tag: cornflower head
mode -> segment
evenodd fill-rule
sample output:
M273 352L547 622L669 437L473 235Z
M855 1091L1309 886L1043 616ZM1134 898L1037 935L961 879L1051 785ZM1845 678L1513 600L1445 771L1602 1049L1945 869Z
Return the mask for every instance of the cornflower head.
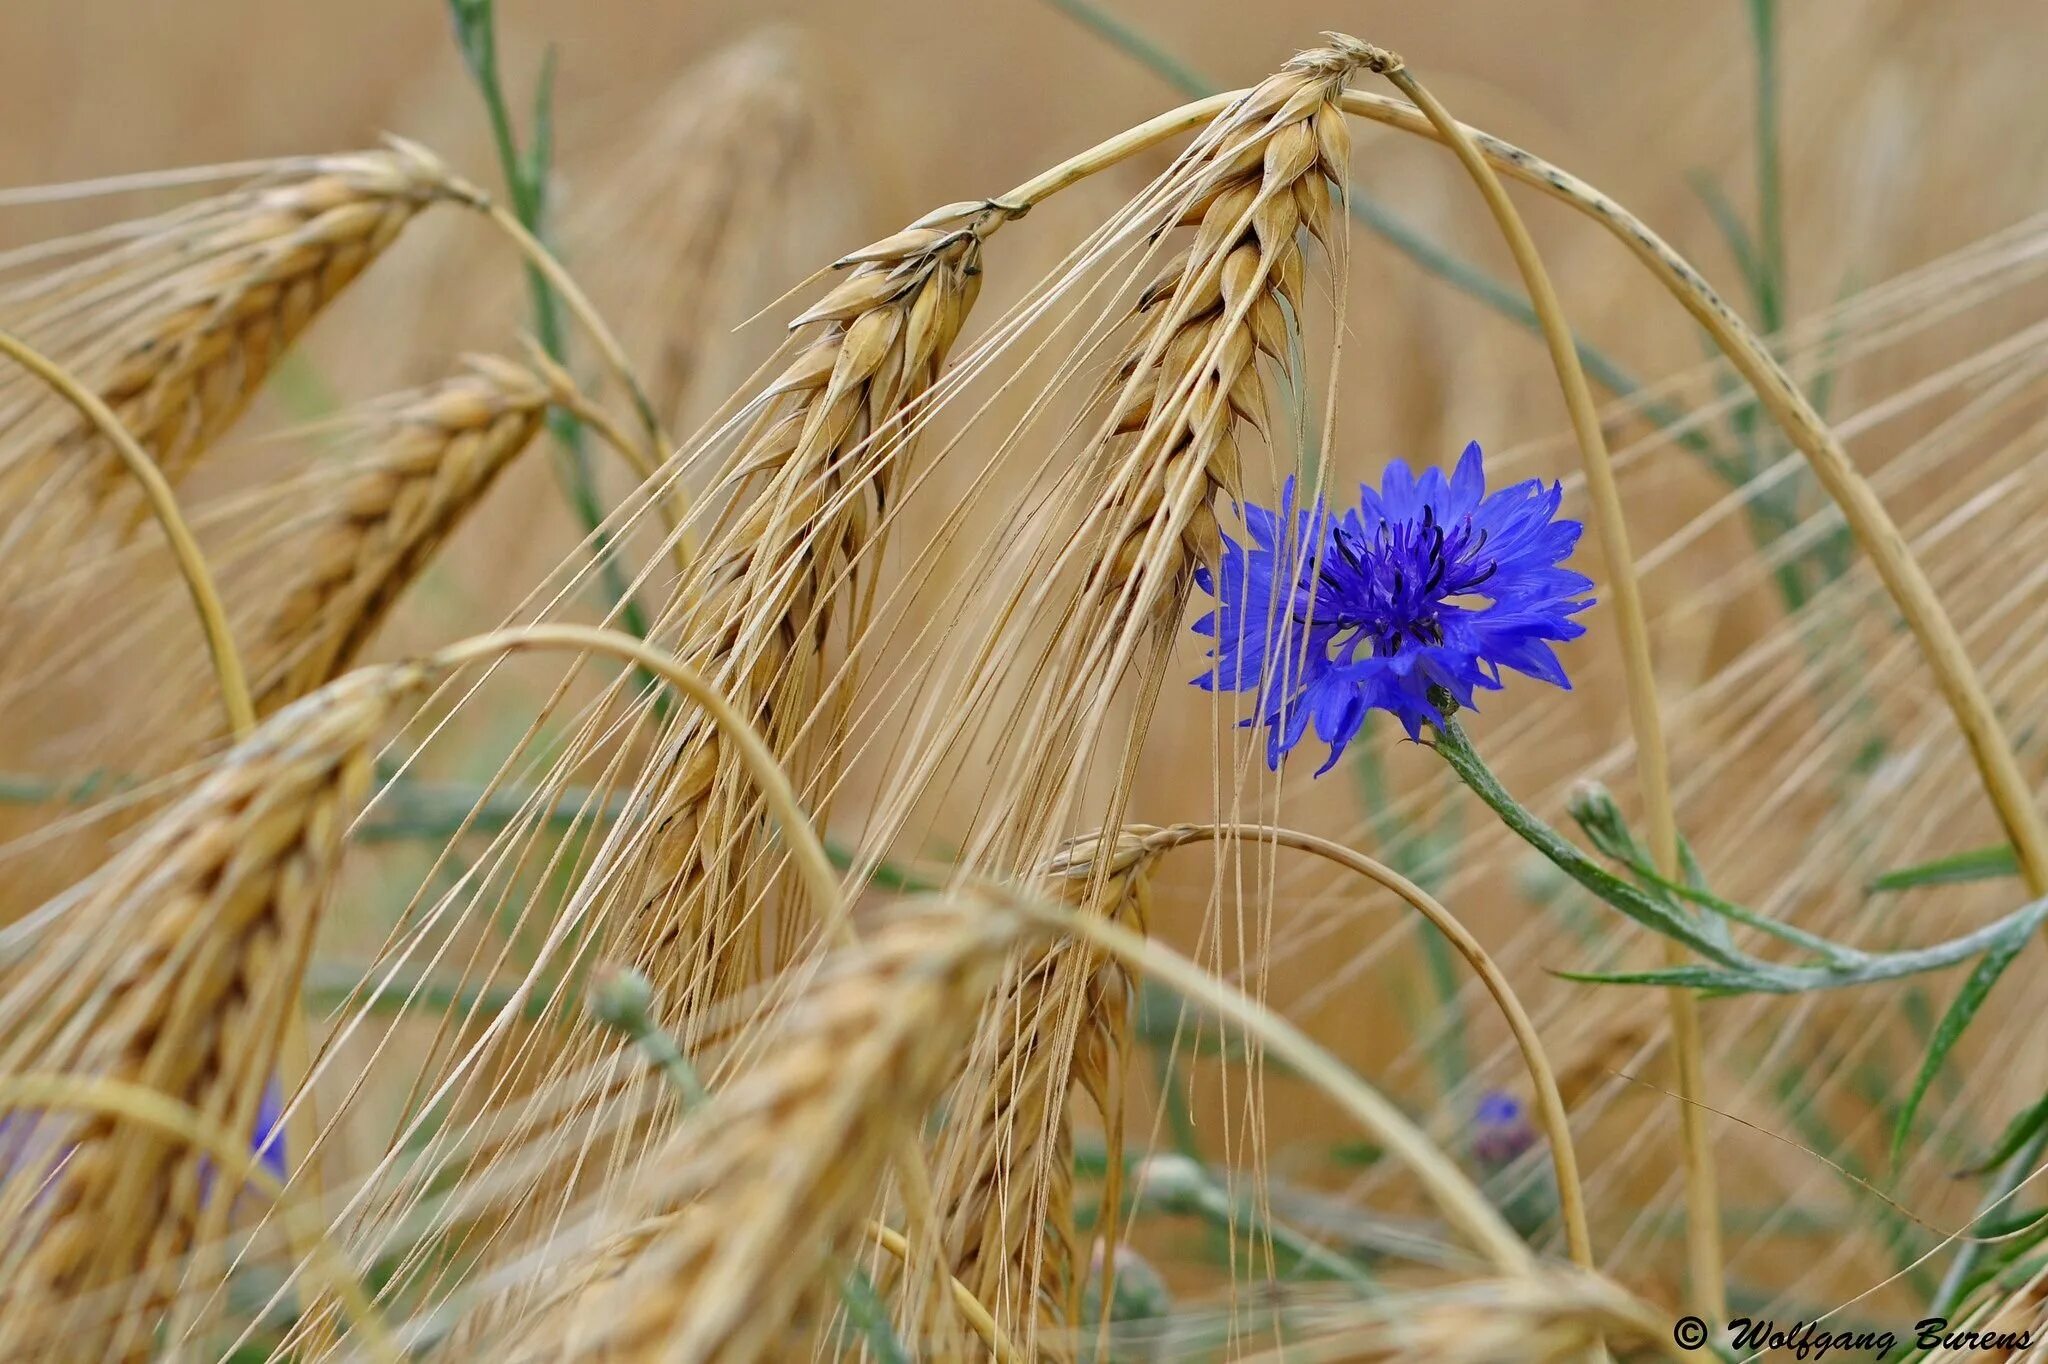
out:
M1192 627L1214 641L1200 687L1258 692L1257 713L1243 724L1267 726L1267 762L1273 769L1305 737L1310 720L1331 752L1317 775L1334 765L1374 708L1393 713L1413 740L1439 713L1429 693L1439 686L1464 708L1473 708L1475 691L1500 689L1505 667L1569 690L1569 680L1552 646L1584 633L1572 617L1592 605L1590 579L1560 566L1580 539L1581 523L1557 517L1562 487L1530 479L1487 493L1480 447L1472 443L1448 478L1433 466L1418 477L1399 459L1387 465L1379 489L1361 486L1359 507L1337 515L1318 497L1313 508L1296 508L1294 480L1288 479L1279 510L1244 504L1249 545L1225 536L1218 570L1200 569L1196 581L1218 604Z
M1520 1102L1510 1094L1495 1089L1483 1093L1474 1109L1470 1133L1471 1153L1484 1166L1496 1169L1507 1165L1536 1145L1537 1135Z

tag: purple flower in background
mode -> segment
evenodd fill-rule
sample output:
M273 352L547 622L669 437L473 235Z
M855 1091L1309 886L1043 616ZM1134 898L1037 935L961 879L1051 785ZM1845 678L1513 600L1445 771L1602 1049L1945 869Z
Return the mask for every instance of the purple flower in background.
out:
M283 1101L280 1082L274 1076L266 1085L260 1101L252 1143L252 1152L266 1171L281 1184L288 1176L283 1125Z
M1472 1156L1482 1164L1494 1168L1505 1167L1534 1146L1537 1137L1521 1103L1512 1096L1500 1091L1489 1091L1480 1098L1474 1112L1471 1142Z
M1591 606L1589 578L1560 566L1579 541L1581 523L1557 517L1562 488L1531 479L1487 494L1480 447L1469 444L1450 477L1431 467L1418 478L1398 459L1387 466L1379 490L1361 486L1359 508L1337 516L1319 499L1314 509L1297 509L1292 478L1277 511L1246 504L1248 546L1226 536L1218 573L1198 570L1197 581L1218 603L1193 629L1214 639L1212 668L1196 684L1231 691L1259 691L1254 723L1267 725L1267 760L1273 769L1304 737L1310 721L1331 752L1317 775L1333 766L1374 708L1393 713L1413 740L1438 715L1429 692L1439 686L1469 709L1477 689L1500 689L1505 667L1569 690L1569 681L1552 647L1585 631L1571 617Z

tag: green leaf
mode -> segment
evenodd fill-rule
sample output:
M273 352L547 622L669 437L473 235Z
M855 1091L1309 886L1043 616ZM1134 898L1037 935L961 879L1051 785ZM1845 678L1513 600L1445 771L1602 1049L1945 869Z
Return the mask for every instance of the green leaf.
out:
M1868 888L1872 893L1935 885L1956 884L2014 876L2018 871L2017 859L2010 845L2000 844L1967 851L1886 872L1873 880Z
M850 1323L864 1338L873 1358L885 1364L910 1364L909 1356L892 1329L888 1309L865 1270L856 1265L848 1269L842 1282L842 1299Z
M2034 1138L2048 1122L2048 1094L2044 1096L2012 1119L1996 1146L1976 1164L1957 1173L1960 1177L1986 1173L2003 1165L2010 1160Z
M1793 993L1787 986L1762 975L1697 966L1685 966L1637 972L1607 973L1556 971L1552 973L1560 978L1581 983L1689 988L1725 995L1749 993Z
M1891 1149L1891 1162L1896 1166L1922 1099L1940 1067L1982 1005L1989 992L2032 935L2023 920L2009 928L2002 938L1987 948L1937 1028L1920 1071L1895 1124Z

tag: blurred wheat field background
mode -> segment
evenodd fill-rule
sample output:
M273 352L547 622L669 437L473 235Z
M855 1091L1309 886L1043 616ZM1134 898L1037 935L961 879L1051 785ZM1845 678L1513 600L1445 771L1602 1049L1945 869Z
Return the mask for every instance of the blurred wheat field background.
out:
M1509 1359L1769 1358L1838 1334L1837 1357L2019 1358L2048 1330L2039 1170L2048 1160L2048 1056L2032 1039L2042 930L2048 388L2048 131L2034 114L2048 24L2017 3L1240 9L1066 0L992 8L390 4L289 9L220 0L173 10L18 4L0 72L0 750L0 1359ZM1594 603L1559 652L1569 691L1519 676L1409 737L1378 713L1325 773L1316 736L1273 771L1255 698L1190 686L1229 633L1194 633L1284 495L1352 508L1395 459L1448 472L1476 441L1492 488L1555 479ZM1474 130L1527 229L1484 197L1418 88ZM1125 131L1215 91L1246 91L1139 138Z

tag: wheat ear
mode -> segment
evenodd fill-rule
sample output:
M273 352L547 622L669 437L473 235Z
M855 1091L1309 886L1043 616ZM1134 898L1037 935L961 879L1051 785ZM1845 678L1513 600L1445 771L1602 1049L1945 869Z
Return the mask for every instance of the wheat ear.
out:
M729 684L787 763L826 692L821 651L835 622L857 638L871 569L922 399L935 380L978 291L980 243L1007 215L980 203L951 206L839 262L848 277L791 325L811 340L767 390L768 406L732 458L753 482L708 539L695 572L680 581L671 613L685 658ZM686 1019L755 976L761 959L762 927L744 885L759 855L757 799L736 774L719 736L688 720L666 749L657 808L663 813L620 954L649 970Z
M1256 360L1261 352L1286 362L1287 310L1301 311L1304 276L1301 233L1328 240L1333 200L1348 160L1348 132L1336 99L1365 49L1335 39L1331 46L1302 54L1226 112L1203 156L1182 224L1194 227L1194 239L1139 298L1140 327L1105 391L1104 478L1086 522L1101 539L1078 609L1062 629L1056 703L1046 709L1052 740L1024 753L1019 783L979 835L974 856L1003 866L1035 845L1071 787L1075 762L1141 634L1178 621L1196 566L1213 560L1221 545L1214 500L1240 494L1237 426L1264 423L1265 395ZM1117 1077L1127 1045L1129 981L1081 943L1062 940L1022 967L1011 992L990 1011L976 1054L996 1058L996 1078L951 1137L953 1156L941 1163L957 1273L1029 1340L1073 1324L1077 1290L1071 1225L1068 1092L1077 1081L1093 1095L1115 1134ZM1091 857L1075 900L1081 910L1142 926L1143 877Z
M33 336L65 339L57 353L79 352L78 369L174 482L244 410L278 359L314 318L384 250L426 205L450 197L447 169L427 152L409 145L305 163L169 220L161 234L120 249L101 271L91 262L70 267L62 290L20 323ZM30 452L24 467L47 476L78 468L103 448L96 430L77 424ZM102 460L91 491L97 500L111 492L118 475ZM108 323L102 316L132 295L144 301Z
M331 680L349 667L405 589L502 472L536 438L551 405L573 406L580 400L566 373L540 359L526 366L499 357L471 356L464 373L384 405L371 419L372 450L327 494L319 517L295 532L293 576L278 600L247 639L257 712L267 715Z
M1066 1096L1078 1086L1104 1118L1110 1175L1105 1192L1106 1239L1113 1244L1123 1138L1119 1059L1128 1052L1134 983L1124 967L1083 942L1061 937L1032 955L989 1011L996 1027L984 1027L980 1050L971 1056L956 1107L970 1115L955 1128L950 1149L967 1167L939 1169L953 1195L946 1210L946 1246L956 1276L1028 1350L1055 1361L1073 1358L1072 1330L1078 1324L1082 1266L1072 1208L1072 1122ZM1147 931L1150 851L1139 837L1088 837L1060 851L1040 882L1048 896L1081 912L1113 920L1139 933Z
M346 823L368 785L370 743L423 678L416 668L357 674L280 715L226 755L215 770L85 886L34 956L8 965L0 992L0 1074L33 1070L102 1076L155 1089L228 1131L251 1131L264 1086L271 1081ZM17 1164L0 1187L0 1207L10 1226L4 1257L9 1292L0 1298L0 1346L36 1357L122 1358L144 1354L184 1256L220 1230L235 1191L218 1187L196 1152L159 1134L99 1117L75 1123L17 1113L14 1120L33 1123L45 1159Z
M854 947L829 955L816 977L774 1022L759 1064L737 1078L685 1124L659 1159L644 1199L648 1212L679 1214L645 1245L624 1274L582 1296L559 1337L540 1346L545 1358L743 1362L786 1357L803 1330L828 1320L839 1291L829 1266L854 1252L906 1122L936 1101L1020 927L1016 916L975 905L910 909Z

